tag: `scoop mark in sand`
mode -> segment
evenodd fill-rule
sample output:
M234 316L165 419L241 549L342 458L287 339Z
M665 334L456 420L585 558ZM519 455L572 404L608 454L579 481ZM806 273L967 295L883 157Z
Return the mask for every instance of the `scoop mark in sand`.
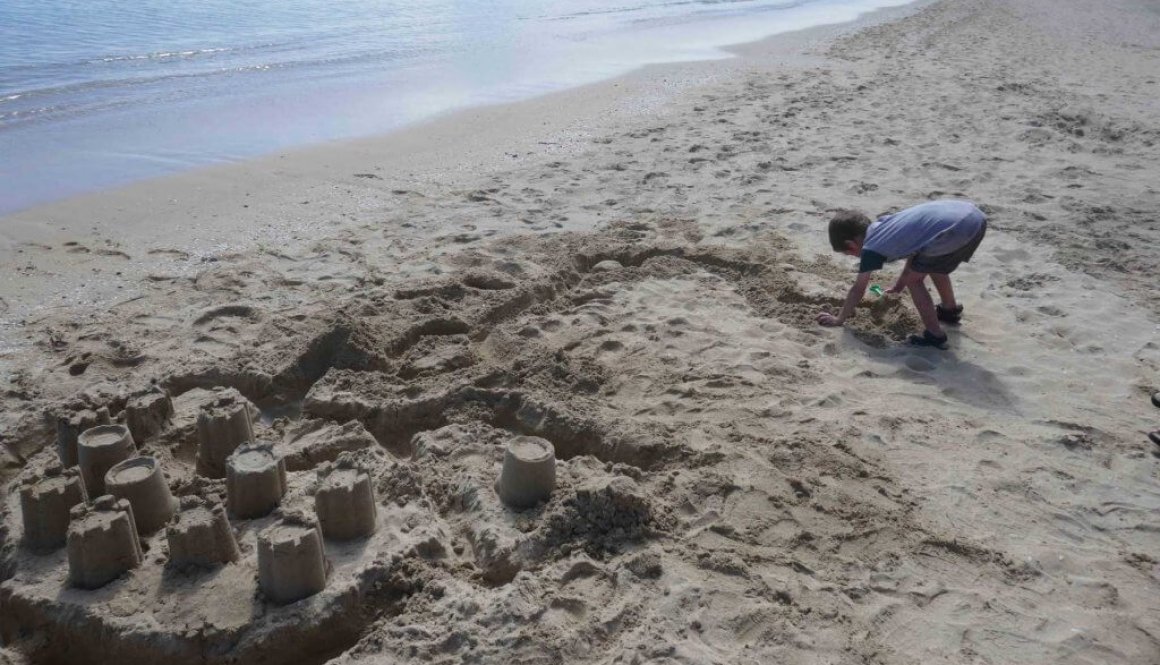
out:
M222 318L241 318L253 321L260 319L260 315L257 309L248 305L234 303L210 308L204 311L193 323L194 326L201 326Z

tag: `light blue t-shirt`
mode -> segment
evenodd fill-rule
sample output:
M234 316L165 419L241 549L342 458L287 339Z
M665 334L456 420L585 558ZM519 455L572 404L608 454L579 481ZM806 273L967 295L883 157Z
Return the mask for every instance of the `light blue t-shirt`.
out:
M967 245L976 235L985 222L985 215L971 201L957 200L940 200L921 204L879 218L869 226L862 247L860 273L880 269L886 262L912 256L934 257L949 254Z

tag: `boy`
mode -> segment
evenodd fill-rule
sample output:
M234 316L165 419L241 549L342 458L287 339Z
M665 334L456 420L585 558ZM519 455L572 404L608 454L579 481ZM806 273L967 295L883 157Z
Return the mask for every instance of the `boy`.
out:
M829 236L834 251L860 257L859 273L839 315L822 312L816 319L823 326L840 326L853 315L869 284L873 271L880 269L887 262L906 257L906 263L896 282L887 292L899 294L905 287L909 290L925 328L922 335L910 335L909 342L914 345L946 349L947 338L939 322L958 324L962 315L962 307L956 303L949 275L961 262L970 260L986 233L986 217L971 201L941 200L921 204L877 219L873 223L859 211L839 211L829 223ZM942 302L935 306L925 284L929 274Z

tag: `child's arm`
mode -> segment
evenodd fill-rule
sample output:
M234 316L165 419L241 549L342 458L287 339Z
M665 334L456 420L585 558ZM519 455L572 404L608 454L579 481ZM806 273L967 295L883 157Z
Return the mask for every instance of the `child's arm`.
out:
M900 293L907 286L912 268L913 255L907 259L903 269L897 279L895 283L887 292L894 294Z
M841 312L836 316L826 312L819 314L817 318L818 323L825 326L840 326L853 315L856 307L861 301L866 291L872 276L872 272L859 273L848 293Z

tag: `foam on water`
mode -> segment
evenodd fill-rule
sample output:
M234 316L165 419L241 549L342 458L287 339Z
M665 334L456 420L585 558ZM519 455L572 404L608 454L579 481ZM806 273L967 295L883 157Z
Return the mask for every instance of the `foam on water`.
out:
M644 64L724 57L718 47L812 25L848 20L878 7L905 4L905 0L594 0L478 0L472 2L385 0L207 0L189 4L155 0L15 0L0 3L0 214L76 194L201 165L244 158L323 141L373 135L456 108L520 99L617 75Z

